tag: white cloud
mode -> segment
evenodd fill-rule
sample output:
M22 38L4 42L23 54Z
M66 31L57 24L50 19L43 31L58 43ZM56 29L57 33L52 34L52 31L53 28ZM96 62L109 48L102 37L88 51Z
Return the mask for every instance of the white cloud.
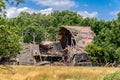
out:
M16 16L17 16L18 13L16 8L14 7L10 8L5 11L7 12L6 16L10 18Z
M26 7L21 8L11 7L6 10L7 14L6 14L8 18L12 18L17 16L22 12L27 12L31 14L32 13L36 13L49 14L51 13L53 9L51 8L49 8L41 10L37 10Z
M46 9L40 10L40 13L45 14L49 14L54 10L52 8L48 8Z
M63 9L61 10L66 9L68 9L76 5L74 1L70 0L31 0L37 3L35 4L43 5L44 6L51 7L55 9L61 9L59 10Z
M99 12L93 12L89 13L88 11L79 11L78 14L80 14L83 18L90 17L90 18L97 17L98 13Z

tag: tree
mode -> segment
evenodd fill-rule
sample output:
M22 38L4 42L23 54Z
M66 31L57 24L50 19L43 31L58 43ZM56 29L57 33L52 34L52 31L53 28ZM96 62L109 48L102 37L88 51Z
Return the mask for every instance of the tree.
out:
M9 27L2 25L0 25L0 56L16 56L17 52L18 54L21 48L21 43L20 45L21 38L18 34L18 29L15 27Z
M89 53L90 59L90 60L94 62L98 62L102 63L103 62L103 58L102 58L104 55L102 51L102 48L93 43L91 43L87 45L84 49Z
M51 14L54 18L55 17L56 22L55 20L54 25L55 26L59 27L58 26L66 25L69 26L67 25L71 26L80 25L80 23L82 19L82 17L75 12L66 10L62 10L64 11L55 11Z
M102 48L102 54L103 54L105 55L101 58L103 58L103 62L118 62L120 59L119 55L120 55L118 52L120 51L116 50L120 47L120 33L119 35L120 31L120 27L119 16L120 16L118 13L118 18L117 20L107 21L99 20L101 21L95 21L92 25L91 27L93 31L94 31L96 35L93 42L94 44ZM99 53L95 52L94 51L96 50L97 50L97 48L95 49L94 47L92 48L90 47L94 45L91 45L89 46L87 46L88 52L92 53L94 52L94 53L94 54L98 54ZM96 59L97 55L91 55L93 56L91 57L95 57ZM91 50L88 49L90 48ZM93 52L92 52L90 51L93 51Z
M46 15L39 13L35 14L37 13L30 14L26 12L22 12L18 17L14 18L8 20L8 25L11 26L17 26L15 25L19 26L20 30L21 28L20 34L24 33L28 33L29 30L29 33L31 32L30 36L29 34L28 34L24 35L24 42L27 42L28 43L33 41L32 33L34 32L36 35L36 30L38 35L37 34L35 41L37 42L41 42L43 40L47 40L45 39L50 40L54 40L54 35L56 34L54 34L57 28L53 26L54 24L55 17L54 19L54 17L50 15Z
M44 33L45 33L44 27L43 29L41 26L30 26L28 27L23 31L24 35L23 34L24 40L24 42L30 43L31 42L42 42L40 41L44 40L44 35L45 37Z
M5 10L5 2L2 0L0 0L0 10L1 12L4 8Z
M115 55L118 62L120 62L120 47L118 47L115 52L116 55Z
M6 10L5 12L6 6L6 2L11 5L13 5L18 6L19 4L24 2L24 0L0 0L0 15L5 16Z
M18 34L19 30L17 27L13 26L12 27L7 25L7 19L6 19L2 16L5 16L6 2L11 5L13 5L17 6L18 4L23 2L23 0L0 0L0 56L15 56L18 52L19 54L20 48L21 50L21 46L20 42L21 38Z
M11 5L13 5L18 6L19 4L24 2L24 0L4 0L7 2Z

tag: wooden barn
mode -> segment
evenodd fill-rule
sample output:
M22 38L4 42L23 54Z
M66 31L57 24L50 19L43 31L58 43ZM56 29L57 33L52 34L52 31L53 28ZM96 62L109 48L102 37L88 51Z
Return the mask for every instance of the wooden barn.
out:
M37 54L41 53L39 51L39 44L35 44L31 43L27 44L29 43L22 43L23 47L23 49L20 53L20 54L17 55L16 59L18 63L18 64L23 65L34 65L35 63L36 62L34 56L33 58L33 54L37 53Z
M69 57L68 58L68 63L72 63L72 65L87 65L88 63L88 66L90 62L89 60L88 53L86 51L85 52L83 48L89 43L92 42L93 39L95 35L94 34L90 28L91 27L87 27L83 26L85 27L79 26L65 26L61 27L59 31L59 35L61 35L61 37L60 42L63 49L63 50L66 49L68 50Z
M94 33L91 31L90 27L73 26L63 26L63 28L62 26L58 32L57 31L59 38L57 37L56 41L44 41L38 44L31 44L33 43L29 44L23 44L23 49L20 53L17 58L17 62L18 60L19 64L26 65L26 64L31 65L42 65L46 64L55 65L53 64L59 65L57 64L64 65L91 65L91 63L89 59L88 53L83 49L86 45L92 41L94 37Z
M92 31L90 27L80 26L64 26L60 28L59 33L62 37L60 41L62 45L63 49L68 45L72 46L70 45L76 45L80 47L80 48L84 48L88 43L92 42L93 39L95 35L93 31Z

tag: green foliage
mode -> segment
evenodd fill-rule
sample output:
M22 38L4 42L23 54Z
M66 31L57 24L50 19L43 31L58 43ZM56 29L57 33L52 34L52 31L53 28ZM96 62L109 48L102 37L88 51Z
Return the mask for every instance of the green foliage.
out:
M0 25L2 25L6 24L6 20L2 17L0 15Z
M120 47L118 47L115 52L117 61L120 62Z
M0 56L15 56L18 52L19 54L20 48L21 50L21 46L20 42L21 38L18 34L18 30L19 31L16 27L9 27L2 25L0 25Z
M20 42L21 38L18 34L19 34L19 28L15 27L17 25L12 26L12 27L8 25L8 21L2 17L4 16L5 18L5 15L6 11L5 13L6 4L4 3L8 2L10 5L16 5L17 7L18 4L23 2L23 0L0 0L0 56L11 56L9 57L14 56L16 56L19 52L21 48L21 46Z
M55 34L56 32L59 28L60 27L63 25L78 25L82 24L80 22L82 19L82 17L75 12L70 11L66 10L64 11L55 11L51 14L50 15L46 15L38 13L36 14L37 13L30 14L26 12L22 12L17 18L13 18L8 20L8 25L11 26L19 26L21 30L20 34L22 33L31 32L30 35L26 34L28 35L24 35L24 42L28 42L28 43L33 41L33 35L32 37L33 32L30 30L33 30L29 28L34 27L34 31L35 29L34 33L37 33L38 35L35 40L37 42L41 42L43 40L55 40Z
M5 9L5 4L3 0L0 0L0 11L2 11L2 9Z
M41 26L31 26L27 27L23 32L24 32L24 42L25 42L29 43L34 41L34 39L33 41L34 37L36 42L42 42L40 41L44 40L44 32L45 34L44 30L45 32L44 28L43 30Z
M15 6L19 5L19 4L24 2L24 0L4 0L7 2L11 5L15 5Z
M62 11L55 11L51 14L54 18L55 16L55 21L54 26L58 26L56 27L60 26L59 27L63 25L68 25L66 26L70 25L73 26L82 24L81 23L82 17L75 12L70 11L66 10Z
M94 43L103 48L102 51L103 49L104 57L104 62L110 62L119 61L120 57L119 58L119 53L116 53L116 50L119 46L120 48L120 33L119 35L120 31L119 28L120 30L119 22L116 20L117 21L113 20L112 21L106 22L103 23L107 25L105 25L99 30L99 34L98 32L96 36L94 39Z
M6 13L5 8L6 10L6 3L5 5L6 1L8 4L18 6L19 4L24 2L24 0L0 0L0 15L5 16L7 15L5 15Z
M50 15L36 14L35 13L31 14L24 12L22 12L17 18L11 19L9 20L8 24L12 26L16 26L15 25L19 26L20 30L21 28L21 33L25 33L26 34L22 36L24 36L24 42L28 42L28 43L33 41L33 33L36 35L35 40L37 42L41 42L43 40L53 40L54 38L54 34L56 30L53 25L55 20L53 16Z
M96 45L96 44L91 43L87 45L84 49L88 52L89 52L89 54L91 61L96 62L102 62L103 52L102 53L102 48Z
M120 72L116 72L109 74L104 77L103 80L120 80Z
M5 2L2 0L0 0L0 16L3 15L1 16L5 15L5 7L6 9Z

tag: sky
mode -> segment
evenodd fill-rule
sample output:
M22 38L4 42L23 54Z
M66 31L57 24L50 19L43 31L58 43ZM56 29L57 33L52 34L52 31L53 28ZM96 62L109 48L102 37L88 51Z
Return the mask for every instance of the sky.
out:
M46 14L50 14L52 12L56 10L68 10L76 12L82 16L84 18L88 17L92 18L94 17L100 20L102 19L103 20L111 20L117 18L117 13L120 12L120 0L24 0L24 3L23 3L16 7L14 6L7 6L6 13L7 11L7 16L8 18L12 18L18 16L20 13L21 12L38 13Z

